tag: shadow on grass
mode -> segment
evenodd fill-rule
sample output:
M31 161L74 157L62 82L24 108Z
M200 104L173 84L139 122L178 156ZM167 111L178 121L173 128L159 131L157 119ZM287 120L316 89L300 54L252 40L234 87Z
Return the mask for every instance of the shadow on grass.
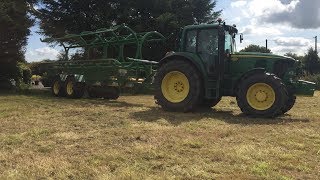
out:
M14 95L19 96L24 96L43 101L49 103L47 102L54 104L59 103L59 106L63 107L64 106L71 106L69 105L78 106L95 106L118 107L143 107L143 105L141 104L129 103L124 101L114 100L109 100L101 98L86 98L74 99L63 97L57 97L53 96L50 89L33 89L31 90L23 93L9 92L3 92L2 94L0 90L0 96L10 96Z
M289 115L285 115L275 118L255 118L249 117L243 114L234 115L232 111L218 111L214 109L201 110L194 113L184 113L170 112L166 112L159 108L151 108L145 111L135 112L131 114L132 118L136 119L138 121L144 121L151 122L156 121L160 119L164 119L174 125L178 125L187 122L194 121L198 121L202 119L209 119L222 121L231 124L235 124L250 125L254 124L258 125L281 124L286 124L290 123L301 122L306 123L311 120L305 119L294 118Z
M158 120L163 119L169 122L174 125L178 125L185 122L196 121L203 119L209 119L222 121L231 124L235 124L250 125L254 124L258 125L279 124L286 124L300 122L307 123L311 120L300 118L296 118L286 114L282 116L275 118L252 118L247 116L243 114L234 114L233 111L229 111L212 109L203 109L194 113L189 113L167 112L160 108L152 107L145 111L132 112L130 115L132 118L138 121L142 121L153 122ZM90 106L96 106L96 105L108 107L128 108L133 107L146 107L142 104L132 103L116 100L94 99L87 98L77 99L70 99L62 97L53 97L50 90L33 90L28 93L19 94L10 92L1 92L0 90L0 95L23 95L54 104L61 107L73 105L74 106L81 106L90 108Z

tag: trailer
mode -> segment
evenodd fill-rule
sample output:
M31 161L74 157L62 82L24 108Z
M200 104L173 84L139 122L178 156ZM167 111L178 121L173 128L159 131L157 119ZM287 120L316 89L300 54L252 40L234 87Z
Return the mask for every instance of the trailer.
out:
M62 96L70 98L81 98L87 90L89 97L112 99L118 99L121 89L132 89L137 90L150 87L156 70L157 62L143 59L143 54L142 50L145 43L164 43L166 39L163 35L155 31L141 33L137 33L127 26L123 25L115 26L111 28L99 29L95 31L88 31L77 34L68 34L60 38L48 38L40 41L49 43L58 41L65 51L63 60L48 64L47 78L50 82L53 96ZM83 49L85 57L81 59L75 59L71 60L69 54L76 49ZM134 55L131 57L125 52L127 47L130 47Z

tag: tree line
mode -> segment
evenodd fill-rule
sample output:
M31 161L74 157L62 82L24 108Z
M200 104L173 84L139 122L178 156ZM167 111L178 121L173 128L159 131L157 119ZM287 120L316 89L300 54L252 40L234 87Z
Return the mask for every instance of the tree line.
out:
M177 34L180 28L186 25L205 23L215 20L221 13L221 11L215 11L216 1L208 0L76 0L1 0L0 5L0 77L11 78L18 80L23 78L23 71L20 64L26 62L24 56L27 43L27 38L30 34L30 29L36 21L40 27L40 34L46 37L57 37L64 36L66 33L75 34L85 31L93 31L97 29L104 28L124 23L137 32L141 32L157 30L166 36L173 34L172 38ZM166 47L173 48L175 39L169 39L166 43ZM38 7L37 10L33 9L34 5Z
M27 42L27 38L30 34L30 28L37 22L40 28L39 33L46 37L63 37L66 33L77 34L83 31L94 31L94 30L124 23L137 32L143 32L156 30L168 37L173 37L166 41L166 49L173 49L179 30L186 25L206 23L213 21L220 16L222 11L215 9L217 1L213 0L76 0L0 0L0 78L13 78L19 81L30 79L30 70L24 64L26 63L24 55ZM286 54L296 59L302 60L302 67L305 72L311 74L320 73L319 57L311 48L304 57L290 53ZM254 45L250 45L242 51L272 52L268 49ZM154 52L150 51L146 55L154 56ZM37 6L37 11L32 7ZM75 54L81 57L81 53ZM59 42L52 42L53 44Z

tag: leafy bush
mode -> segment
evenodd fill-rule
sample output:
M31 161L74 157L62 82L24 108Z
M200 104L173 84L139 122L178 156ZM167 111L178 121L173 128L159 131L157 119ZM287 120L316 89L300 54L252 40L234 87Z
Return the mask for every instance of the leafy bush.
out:
M2 77L0 77L0 90L13 90L15 86L14 80L12 78L12 80Z
M50 87L53 79L49 77L47 73L46 74L45 72L41 78L42 83L44 87Z
M17 63L9 63L1 62L0 65L0 77L2 77L4 79L15 79L17 82L21 77L22 79L22 72L19 67Z
M17 84L16 87L16 92L24 94L28 94L30 91L30 84L26 84L22 82L22 83Z
M31 78L32 74L31 73L31 69L24 63L0 63L0 89L8 90L9 89L15 89L18 91L27 91L25 90L29 88L30 81L31 83Z
M20 71L20 77L23 79L21 79L23 83L28 84L32 83L31 82L32 73L30 68L25 64L23 63L19 63L19 66L18 64Z
M317 91L318 90L320 90L320 74L316 74L314 75L306 75L301 78L302 79L313 82L317 83L316 84Z

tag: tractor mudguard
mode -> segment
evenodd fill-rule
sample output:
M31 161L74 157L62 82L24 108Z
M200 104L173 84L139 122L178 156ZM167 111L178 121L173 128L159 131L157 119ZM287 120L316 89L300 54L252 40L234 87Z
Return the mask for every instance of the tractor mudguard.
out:
M168 62L168 61L180 59L192 63L190 64L194 65L199 72L203 78L207 78L207 74L204 66L202 62L197 55L190 53L180 52L182 53L177 52L173 52L168 54L164 57L164 58L160 60L159 65L159 67L163 65L163 64Z
M76 82L84 83L85 81L86 83L84 75L79 74L76 74L74 75Z
M245 79L245 78L257 73L265 73L266 71L266 69L262 68L256 68L252 69L249 71L243 74L240 79L243 80L241 79Z
M56 76L59 77L62 82L66 81L67 78L71 76L74 77L76 82L84 83L85 81L84 75L78 74L68 74L70 75L66 74L60 74Z
M260 73L265 73L266 71L266 69L262 68L253 68L255 69L250 69L252 70L248 71L241 76L236 82L233 88L234 89L234 93L237 92L237 89L242 81L248 77L252 76L253 74Z

